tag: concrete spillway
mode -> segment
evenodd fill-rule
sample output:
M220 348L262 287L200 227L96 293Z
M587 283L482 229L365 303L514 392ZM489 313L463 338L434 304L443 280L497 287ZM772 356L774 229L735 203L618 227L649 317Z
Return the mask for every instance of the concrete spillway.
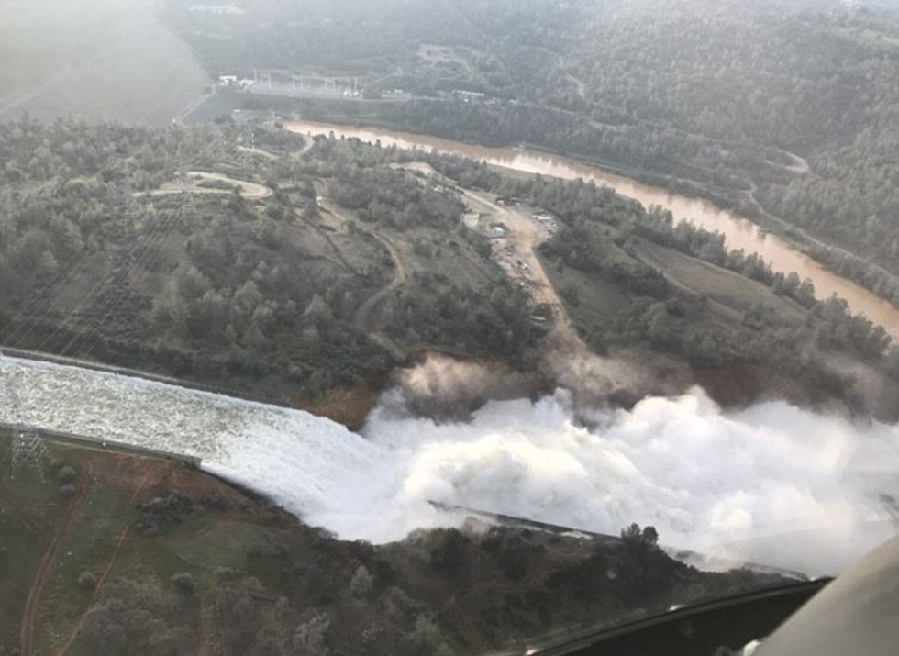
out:
M488 403L469 422L441 423L380 407L374 411L361 435L306 413L129 377L40 362L1 359L0 368L0 422L27 425L199 458L204 468L265 494L313 525L326 527L344 538L381 542L400 539L415 528L458 525L465 513L446 510L459 506L613 535L633 521L657 527L666 546L714 555L726 562L748 560L812 574L834 573L894 533L899 485L899 428L822 416L778 402L732 412L721 410L699 390L677 398L647 397L631 410L595 409L588 429L577 421L564 391L539 399Z

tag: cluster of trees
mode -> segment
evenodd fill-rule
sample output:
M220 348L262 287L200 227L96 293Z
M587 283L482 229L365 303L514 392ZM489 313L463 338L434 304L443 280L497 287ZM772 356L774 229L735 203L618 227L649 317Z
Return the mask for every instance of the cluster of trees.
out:
M883 327L875 324L865 317L851 315L846 300L833 296L818 302L813 283L807 279L803 280L794 272L787 274L772 271L771 266L755 254L747 255L742 251L727 251L723 235L707 231L684 221L674 226L670 213L653 208L645 214L645 219L636 226L635 233L661 245L679 250L695 257L736 272L772 288L775 293L791 298L800 306L811 311L810 315L816 319L816 342L823 349L839 349L853 352L865 359L876 362L884 358L892 340Z
M743 250L727 250L724 235L697 227L687 220L674 224L671 214L658 208L650 208L635 226L634 233L660 245L675 249L692 256L738 273L772 288L776 293L790 297L807 310L817 304L814 285L809 279L801 280L795 272L785 274L773 271L770 265L755 253L746 256Z
M89 605L73 648L93 653L189 656L200 652L210 635L237 652L254 656L325 656L336 653L454 654L467 653L476 646L467 642L458 613L444 613L431 602L465 592L469 625L476 624L482 640L494 649L557 627L626 621L639 609L663 609L678 595L700 599L776 582L778 577L743 574L705 574L670 558L659 548L656 530L634 526L622 531L621 539L598 539L594 546L570 547L561 558L553 553L553 544L563 538L542 536L526 529L493 529L480 537L455 529L420 532L403 541L381 549L365 543L343 543L306 527L294 530L288 540L307 554L302 563L286 549L284 537L274 538L280 549L257 554L245 562L246 575L222 567L213 572L178 572L162 583L153 577L115 578L106 584L98 598ZM503 580L503 595L480 589L478 581L492 579L498 572ZM249 572L264 570L268 561L279 565L280 576L264 582ZM83 597L93 593L93 587L81 586Z
M438 192L411 179L404 170L383 166L362 168L352 164L346 174L332 179L328 187L329 195L343 207L358 212L360 219L385 227L402 231L406 229L422 226L451 231L458 227L459 219L465 208L457 194Z
M895 122L899 105L899 52L894 45L899 29L895 15L883 10L854 10L833 6L828 14L808 3L742 2L695 3L695 7L660 2L660 11L644 12L617 3L612 20L597 20L586 29L587 38L575 57L577 73L582 74L596 101L628 110L628 114L712 138L744 142L787 149L807 156L813 173L809 175L774 174L774 170L756 179L764 183L758 198L771 214L852 248L894 272L899 236L894 218L899 210L897 175ZM776 163L802 171L797 159L781 156Z
M899 308L899 277L882 266L859 258L839 249L815 247L810 250L813 257L822 263L829 269L848 279L853 280Z
M424 274L414 276L409 287L400 293L394 310L390 331L394 336L411 345L440 345L454 352L465 354L487 355L517 365L523 365L529 352L536 342L535 332L529 321L530 314L527 296L499 273L479 288L452 283L445 275Z
M522 366L540 336L529 323L528 297L510 282L492 262L489 242L479 234L466 228L459 220L465 208L458 194L391 165L414 160L420 155L442 161L443 156L369 147L356 140L323 139L318 142L315 157L296 164L303 174L327 179L327 194L340 205L343 214L359 220L363 227L373 226L378 233L392 236L412 245L413 257L404 264L411 269L405 282L380 311L387 333L398 342L413 348L438 347L465 354L498 358L516 366Z

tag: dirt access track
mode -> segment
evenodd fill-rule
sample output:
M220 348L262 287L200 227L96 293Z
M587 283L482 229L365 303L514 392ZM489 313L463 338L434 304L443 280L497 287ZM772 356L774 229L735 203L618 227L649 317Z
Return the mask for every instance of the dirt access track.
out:
M155 196L174 195L186 192L190 193L222 195L232 193L225 189L218 189L199 186L201 182L205 181L226 183L237 187L243 197L249 200L259 200L272 196L272 190L267 186L257 183L233 179L223 174L211 172L187 172L188 179L186 185L179 182L166 182L156 191L136 193L135 196Z
M358 309L354 318L354 324L397 358L402 359L406 355L402 349L385 335L373 327L371 319L374 310L396 290L406 283L410 266L397 244L385 236L371 229L366 225L352 217L349 212L344 212L329 198L323 185L317 184L316 189L319 196L319 202L321 210L335 217L345 226L352 223L359 230L367 234L382 244L391 256L394 266L394 272L393 279L384 288L367 299Z

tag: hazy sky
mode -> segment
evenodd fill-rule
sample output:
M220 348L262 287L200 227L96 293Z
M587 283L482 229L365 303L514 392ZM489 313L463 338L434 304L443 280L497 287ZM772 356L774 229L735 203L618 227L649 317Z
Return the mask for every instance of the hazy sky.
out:
M203 92L208 77L189 49L158 21L153 0L0 0L0 62L0 118L10 118L26 110L43 117L72 114L93 118L119 119L127 122L165 124Z

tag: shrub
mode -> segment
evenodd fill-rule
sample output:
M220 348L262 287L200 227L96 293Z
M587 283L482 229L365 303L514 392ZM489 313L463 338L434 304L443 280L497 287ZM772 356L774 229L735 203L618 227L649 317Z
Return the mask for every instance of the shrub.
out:
M91 571L84 571L79 575L78 584L81 589L86 592L91 592L94 590L96 583L96 577Z
M61 467L57 475L58 480L62 483L73 483L77 479L78 473L71 465L65 465Z
M194 594L196 587L193 576L189 573L178 573L173 575L171 579L172 586L180 593L185 594Z

